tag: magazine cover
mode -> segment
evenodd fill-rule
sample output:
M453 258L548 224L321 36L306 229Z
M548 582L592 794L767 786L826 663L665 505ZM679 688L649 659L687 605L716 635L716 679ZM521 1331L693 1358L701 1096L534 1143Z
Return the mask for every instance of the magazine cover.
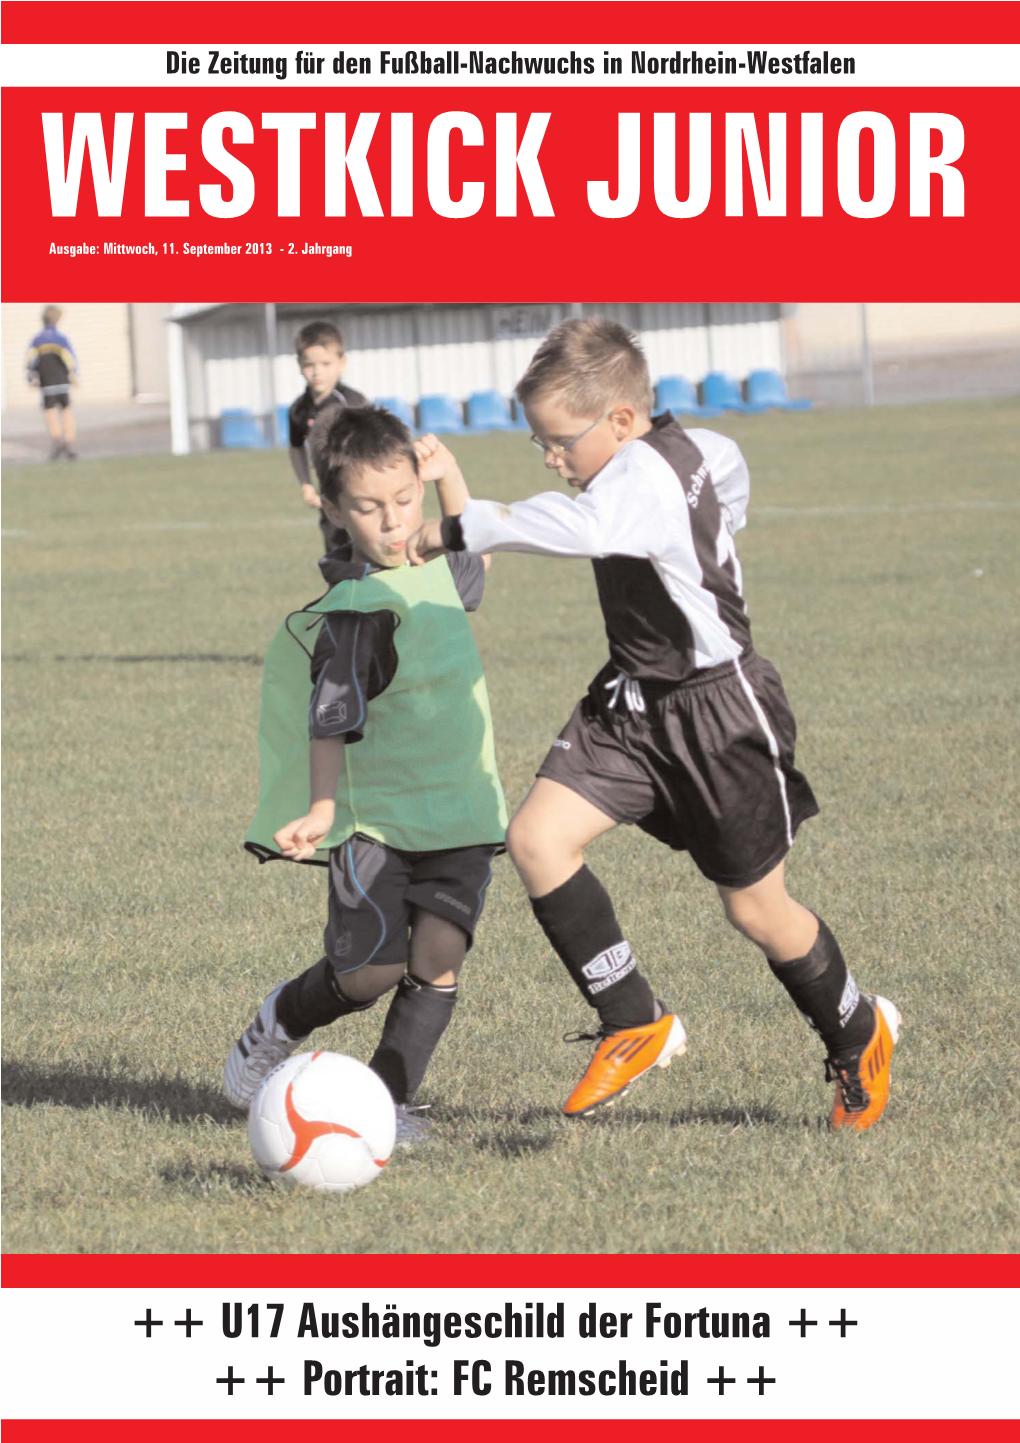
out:
M4 1154L5 1413L14 1440L249 1435L291 1420L457 1439L549 1426L561 1440L680 1423L697 1439L806 1439L827 1428L890 1428L909 1443L961 1428L997 1440L1014 1414L1019 1155L1015 1137L1017 606L1020 314L1016 258L1018 8L1015 4L376 4L369 6L57 3L3 8Z

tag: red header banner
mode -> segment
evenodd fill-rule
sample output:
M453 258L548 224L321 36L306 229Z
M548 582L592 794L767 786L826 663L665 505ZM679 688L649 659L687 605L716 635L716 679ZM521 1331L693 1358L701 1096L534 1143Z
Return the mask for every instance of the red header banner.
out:
M129 7L7 5L3 113L5 296L15 300L42 290L94 301L212 291L229 302L269 288L283 300L328 291L399 302L448 301L508 294L523 281L535 301L560 299L566 274L578 292L662 301L715 293L736 301L756 298L766 277L773 292L808 299L999 301L1012 282L1017 200L1005 162L1016 142L1017 6L851 6L628 6L626 45L610 6L536 6L493 7L383 5L345 20L339 43L294 44L292 12L269 6ZM95 45L84 12L100 27L117 10L115 44Z

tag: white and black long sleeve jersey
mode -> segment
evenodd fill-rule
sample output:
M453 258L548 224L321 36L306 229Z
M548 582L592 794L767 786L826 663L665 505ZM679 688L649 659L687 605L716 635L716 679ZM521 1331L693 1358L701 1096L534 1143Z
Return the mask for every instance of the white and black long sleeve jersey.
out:
M652 431L625 446L574 500L561 492L548 492L511 505L471 500L460 519L465 547L474 552L519 551L592 560L613 663L628 677L676 685L702 670L738 658L751 641L734 536L745 524L749 492L748 468L734 441L704 429L687 432L668 414L655 419Z

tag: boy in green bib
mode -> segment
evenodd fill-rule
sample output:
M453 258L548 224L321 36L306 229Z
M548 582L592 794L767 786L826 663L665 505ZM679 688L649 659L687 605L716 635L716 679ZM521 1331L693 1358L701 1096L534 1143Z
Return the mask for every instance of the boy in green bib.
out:
M469 497L458 463L434 435L415 442L399 419L378 408L346 409L332 425L319 459L323 510L351 538L352 557L328 556L320 564L330 588L323 597L287 618L267 652L260 724L260 800L245 846L263 861L279 858L329 867L330 886L323 957L299 976L272 989L227 1059L225 1093L239 1108L247 1106L264 1077L315 1029L372 1006L379 997L396 988L371 1065L386 1083L398 1107L398 1139L413 1141L421 1128L407 1111L455 1006L458 975L482 910L494 854L501 849L507 818L496 767L490 714L483 673L466 612L480 605L488 559L464 554L418 569L406 564L406 538L421 525L424 485L434 480L444 515L460 514Z

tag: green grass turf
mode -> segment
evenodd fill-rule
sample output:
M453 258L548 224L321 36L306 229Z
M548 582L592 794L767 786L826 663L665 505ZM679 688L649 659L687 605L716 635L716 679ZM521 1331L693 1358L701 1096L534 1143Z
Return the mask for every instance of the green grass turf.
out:
M780 667L801 726L800 758L824 809L802 832L789 867L793 892L829 919L862 983L894 997L906 1017L887 1118L865 1137L828 1135L820 1050L752 947L725 926L713 890L690 865L629 828L593 847L590 860L615 897L627 934L660 992L682 1013L691 1036L690 1057L643 1081L623 1104L592 1124L566 1124L557 1111L588 1057L559 1038L589 1018L533 921L508 861L500 862L456 1017L422 1091L435 1105L436 1141L397 1159L374 1186L346 1200L275 1191L257 1177L243 1125L218 1092L223 1058L270 985L318 958L325 889L319 871L254 864L239 848L255 799L259 658L281 615L317 594L317 528L300 507L282 453L122 460L7 469L4 485L5 565L5 1247L41 1251L996 1251L1016 1248L1016 822L1018 406L1016 402L763 417L715 424L740 440L752 468L752 508L740 547L757 646ZM504 785L513 805L605 652L589 566L498 557L475 629L488 672ZM475 493L512 500L547 483L523 436L464 439L458 448ZM317 1043L368 1057L382 1008L317 1035Z

